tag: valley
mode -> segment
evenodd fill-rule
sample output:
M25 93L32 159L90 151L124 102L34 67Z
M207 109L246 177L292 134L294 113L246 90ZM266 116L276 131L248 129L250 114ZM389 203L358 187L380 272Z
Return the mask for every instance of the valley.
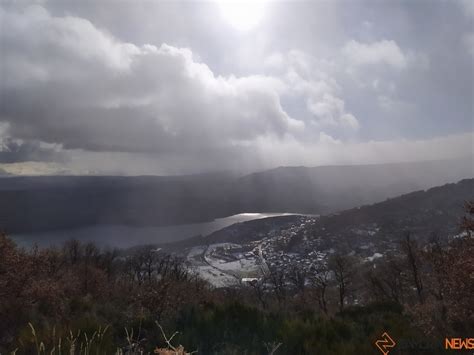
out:
M401 244L406 233L411 233L413 238L421 245L425 245L436 237L444 244L456 237L459 233L459 217L463 209L463 202L474 198L474 178L422 191L415 192L372 205L364 206L325 216L288 216L267 218L235 224L206 236L188 239L181 242L161 245L164 250L181 255L198 275L216 287L224 287L237 286L243 283L265 280L271 272L289 277L296 271L303 274L308 278L326 267L328 259L334 255L350 256L357 263L367 267L387 258L400 256Z

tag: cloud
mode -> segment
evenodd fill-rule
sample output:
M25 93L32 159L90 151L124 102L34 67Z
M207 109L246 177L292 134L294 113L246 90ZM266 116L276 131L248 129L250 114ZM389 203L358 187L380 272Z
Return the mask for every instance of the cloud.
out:
M456 4L458 4L465 17L468 21L469 25L469 31L461 35L461 42L464 46L468 53L474 58L474 33L472 30L472 25L474 18L474 2L469 0L461 0Z
M340 125L354 129L359 129L359 123L353 115L345 111L345 106L344 101L329 94L324 94L323 96L315 100L314 98L310 98L307 103L309 111L315 115L318 119L316 123L324 125Z
M64 162L66 158L62 151L62 147L59 145L45 143L37 140L27 141L11 137L9 133L10 126L8 124L0 122L0 164L5 163L9 164L19 162L30 162L34 161L38 162L42 161L51 162Z
M27 142L10 138L0 139L0 163L10 163L32 161L60 161L65 159L57 147L36 141Z
M261 136L246 146L241 141L237 150L229 152L214 151L204 158L197 153L193 155L166 157L157 161L153 155L134 155L126 153L92 152L85 153L79 152L77 158L71 159L60 167L61 171L83 172L87 170L97 173L116 174L173 174L192 173L230 169L242 173L279 166L309 166L351 164L365 164L395 162L448 159L456 159L462 157L473 158L472 147L474 140L474 133L469 133L414 140L401 139L387 140L372 140L364 142L340 140L321 130L316 140L309 142L304 142L291 136L286 136L281 139L270 136Z
M278 78L256 75L242 77L228 76L216 76L206 64L196 61L191 50L164 44L158 47L153 45L138 46L120 41L97 28L87 20L74 17L55 17L39 6L31 6L20 12L4 12L3 16L6 30L2 40L10 49L5 56L5 81L0 90L4 101L0 113L2 119L10 124L10 130L15 137L61 144L67 149L81 149L95 151L152 152L158 154L191 152L230 148L235 141L248 141L263 135L281 137L286 134L297 134L305 124L289 116L281 106L279 94L285 86Z
M474 58L474 32L472 32L464 35L462 39L464 46L465 44L466 49L473 58Z
M275 70L280 75L287 86L286 95L300 95L305 102L306 109L310 115L310 122L318 129L326 127L337 127L342 129L357 130L360 126L356 117L347 110L344 100L340 96L340 87L335 79L330 73L327 67L332 63L323 60L319 60L301 51L296 50L292 50L285 54L279 53L274 53L268 57L264 62L266 67L271 70Z
M319 137L319 142L326 145L331 144L339 144L343 143L341 141L336 139L322 131L321 130Z
M391 40L382 40L377 42L367 43L362 43L355 40L351 40L345 44L342 50L343 54L352 65L357 66L372 65L383 64L398 69L404 69L407 65L407 58L395 41Z
M451 156L464 150L468 139L463 134L472 131L472 58L470 10L457 6L448 6L443 2L413 6L397 0L389 6L363 0L356 5L338 2L267 2L265 15L257 26L246 32L231 31L216 3L136 1L113 6L109 2L43 1L29 7L28 3L8 0L0 5L1 30L0 137L9 137L12 141L2 153L4 161L31 160L57 161L56 150L68 159L63 162L74 171L101 171L135 173L188 173L236 167L249 170L277 165L318 164L374 161L374 148L379 161L414 157L421 159L433 157L433 151ZM441 144L432 141L442 136L453 137ZM411 149L427 145L414 154L406 150L415 142Z
M469 17L474 18L474 5L473 1L469 0L460 0L459 3L460 4L462 9L465 16Z
M469 133L439 137L429 139L411 140L401 139L395 140L359 142L341 142L321 131L319 141L311 144L304 144L291 138L278 145L266 140L258 140L257 151L259 155L267 157L267 166L290 165L299 165L312 166L338 164L368 164L417 161L424 160L436 160L464 158L473 159L472 150L474 139L474 133Z

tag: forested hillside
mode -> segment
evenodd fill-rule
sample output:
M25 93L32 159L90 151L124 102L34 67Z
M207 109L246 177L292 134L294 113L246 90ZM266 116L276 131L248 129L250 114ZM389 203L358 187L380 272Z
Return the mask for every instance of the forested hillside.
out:
M303 226L300 233L290 233L288 240L280 239L278 230L298 220L291 216L278 222L263 221L262 236L270 229L279 241L281 268L271 264L261 277L229 287L216 288L201 278L189 262L178 255L146 246L127 251L100 249L93 243L83 244L72 239L60 248L23 250L4 234L0 236L0 345L1 353L18 349L17 354L54 353L60 345L69 352L74 343L74 354L84 354L80 347L109 354L132 354L137 351L162 354L173 348L207 354L272 354L367 354L374 351L374 341L387 331L397 342L397 351L413 355L424 351L430 354L444 353L444 337L469 337L474 330L473 279L465 276L474 274L474 206L472 202L465 204L464 210L456 208L471 190L473 180L403 196L383 203L349 211ZM347 248L334 231L352 230L352 236L365 238L360 225L390 219L390 214L403 221L409 216L413 223L391 235L397 237L383 255L366 259L362 253L374 252L361 246ZM334 249L318 256L319 263L308 267L295 256L300 245L292 240L309 242L322 237L326 227L334 230L319 250ZM445 216L455 234L446 239L417 237L424 231L435 230L434 216ZM349 246L357 240L347 236ZM378 239L379 232L368 236ZM345 215L348 222L340 226ZM167 343L174 331L179 332ZM249 231L247 242L253 239Z

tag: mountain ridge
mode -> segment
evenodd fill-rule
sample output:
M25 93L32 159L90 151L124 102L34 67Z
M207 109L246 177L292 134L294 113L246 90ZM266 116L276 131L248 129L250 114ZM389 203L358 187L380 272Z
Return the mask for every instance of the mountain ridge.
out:
M474 176L471 165L454 161L442 162L438 161L402 164L364 166L296 168L292 167L255 173L239 177L222 174L176 176L53 176L31 177L7 177L0 179L0 227L10 233L46 231L104 224L117 224L137 226L158 226L205 222L213 219L246 212L284 212L310 214L325 214L379 201L408 192L456 181Z

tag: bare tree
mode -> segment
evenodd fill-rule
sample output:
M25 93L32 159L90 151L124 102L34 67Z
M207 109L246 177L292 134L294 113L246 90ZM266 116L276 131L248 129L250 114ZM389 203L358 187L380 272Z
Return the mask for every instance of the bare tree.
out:
M82 247L81 243L77 240L76 239L72 239L65 242L63 247L63 251L69 263L72 265L76 264L81 258L82 256Z
M461 230L465 232L471 237L474 235L474 201L467 201L465 204L465 208L466 214L462 219L461 226Z
M355 265L351 257L338 254L336 254L329 259L328 266L333 273L337 285L339 300L339 310L342 311L346 302L348 296L350 284L351 284L354 272L354 267Z
M84 246L83 251L83 271L84 269L83 275L83 279L84 291L86 294L89 290L89 282L91 267L93 264L97 264L99 259L100 251L94 243L90 242Z
M329 283L330 270L325 265L318 267L315 272L311 278L312 283L316 290L318 303L320 310L326 314L328 313L327 304L326 293Z
M140 274L140 279L148 282L148 283L152 282L152 279L156 270L157 258L158 260L157 253L149 246L144 246L137 251L135 255L136 258L137 270Z
M307 273L306 269L298 265L292 265L288 274L288 279L289 281L296 291L298 293L304 294L305 289L306 287Z
M423 285L420 272L421 268L420 251L417 242L411 238L411 233L408 231L404 233L404 238L402 241L402 250L404 251L409 271L411 275L411 278L416 290L419 304L424 302L423 291Z
M404 275L404 269L400 259L399 258L391 257L387 257L387 259L380 263L376 264L377 268L369 271L367 276L369 282L369 286L373 293L376 299L387 300L402 304L404 297L404 293L405 287L403 273Z
M287 294L286 285L286 280L284 272L280 270L275 269L271 269L267 275L267 280L270 285L274 295L275 295L278 303L279 308L285 307L286 303L286 292Z
M256 280L253 282L248 283L249 287L253 290L254 293L256 298L261 305L263 309L266 309L268 305L267 303L267 299L265 289L265 279L261 279L263 280Z
M104 269L106 274L109 281L112 279L113 275L116 270L116 267L114 270L114 265L116 262L119 255L119 251L116 249L111 249L109 250L104 250L102 254L101 253L100 264L101 268Z

